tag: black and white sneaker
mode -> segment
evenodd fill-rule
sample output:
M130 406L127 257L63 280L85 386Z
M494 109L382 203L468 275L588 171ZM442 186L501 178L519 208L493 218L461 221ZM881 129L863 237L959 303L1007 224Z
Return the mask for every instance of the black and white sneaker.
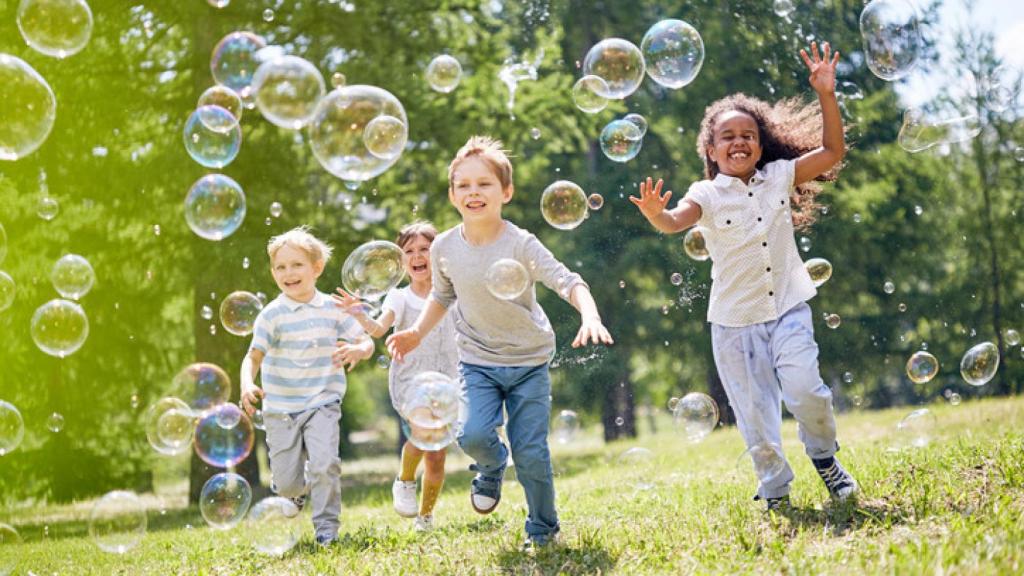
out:
M817 472L822 479L833 499L840 502L845 501L858 492L858 486L855 480L841 465L835 457L820 459L811 459Z
M775 497L763 498L759 495L755 495L753 500L765 500L766 512L787 512L791 507L789 494L779 497Z

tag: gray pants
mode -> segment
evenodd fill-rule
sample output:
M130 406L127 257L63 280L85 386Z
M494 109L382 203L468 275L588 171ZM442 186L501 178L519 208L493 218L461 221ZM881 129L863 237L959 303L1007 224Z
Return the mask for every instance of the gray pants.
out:
M314 528L317 536L336 537L338 532L341 501L340 477L341 473L341 462L338 456L340 431L339 424L341 415L340 402L333 403L292 414L265 414L266 434L273 489L277 494L291 499L309 493Z
M809 457L816 459L831 457L837 451L836 432L831 391L820 378L818 363L818 347L814 339L810 307L805 303L800 303L773 321L742 327L726 327L712 323L712 344L717 369L736 417L739 430L748 448L768 443L781 448L781 400L797 420L799 436ZM776 498L788 494L794 474L780 452L781 466L754 467L760 482L758 493L762 498Z

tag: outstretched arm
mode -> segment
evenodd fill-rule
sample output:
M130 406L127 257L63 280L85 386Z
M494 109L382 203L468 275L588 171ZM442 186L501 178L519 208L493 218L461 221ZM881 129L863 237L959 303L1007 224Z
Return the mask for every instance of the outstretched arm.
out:
M392 334L386 341L387 348L392 357L397 361L401 361L405 355L414 350L421 342L424 335L428 334L443 318L447 309L430 296L427 301L426 305L413 325L409 328Z
M602 322L594 300L589 290L585 284L578 284L572 288L569 299L571 304L581 313L581 326L572 344L573 349L591 342L595 344L602 343L609 345L614 342L609 332Z
M809 82L818 95L823 119L822 146L803 155L796 160L795 169L794 185L798 185L809 181L826 172L842 159L845 154L845 147L842 120L835 92L835 80L836 68L840 55L837 50L834 55L830 55L830 46L828 42L823 43L823 51L820 55L815 41L810 45L811 55L801 49L800 54L810 73Z
M700 206L689 200L685 200L674 209L666 210L667 204L672 195L671 190L661 195L663 180L659 179L656 184L652 186L652 180L649 176L645 181L640 181L639 186L640 197L629 196L629 200L637 206L645 217L655 228L664 233L677 233L694 225L700 218L702 212Z
M371 337L380 339L392 326L395 319L395 314L393 310L387 309L375 320L366 314L366 305L358 298L341 288L337 288L332 297L336 306L343 309L352 316Z

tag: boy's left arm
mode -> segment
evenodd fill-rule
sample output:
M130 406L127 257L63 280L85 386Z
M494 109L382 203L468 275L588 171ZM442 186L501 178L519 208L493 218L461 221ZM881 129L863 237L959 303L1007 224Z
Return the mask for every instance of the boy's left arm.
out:
M829 43L825 42L820 55L816 42L811 42L811 56L803 49L800 54L810 73L809 82L818 95L821 108L823 125L822 132L822 146L804 154L795 161L793 186L807 182L828 171L841 160L845 154L845 146L842 120L835 92L835 83L836 67L840 56L838 51L831 55Z
M609 345L615 343L607 329L603 324L595 302L586 284L581 283L574 286L570 294L570 303L581 313L581 326L571 345L574 349L592 342L595 344L602 343Z

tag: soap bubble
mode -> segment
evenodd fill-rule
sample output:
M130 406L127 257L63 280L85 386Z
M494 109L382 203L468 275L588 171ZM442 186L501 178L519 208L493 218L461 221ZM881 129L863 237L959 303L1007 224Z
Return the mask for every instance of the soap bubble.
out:
M235 91L243 100L252 97L252 81L259 64L258 52L267 46L265 41L260 37L250 32L239 32L229 33L217 43L213 51L211 59L211 71L215 81Z
M764 441L751 446L737 459L737 468L745 473L752 462L755 474L760 484L769 483L785 472L787 465L782 448L776 443Z
M16 530L9 525L0 523L0 576L6 576L13 574L18 565L22 552L18 545L22 544L23 540Z
M402 121L395 117L384 114L373 119L366 125L363 136L366 146L370 153L379 158L386 160L397 158L403 151L407 142L408 130Z
M275 16L274 11L268 8L263 11L262 16L263 20L268 23L273 21Z
M962 400L961 395L954 392L949 395L948 400L951 406L957 406L961 404Z
M276 218L280 217L283 211L283 207L280 202L274 201L276 202L272 202L269 208L269 212L272 217Z
M404 107L391 93L373 86L355 85L335 89L321 100L309 125L309 138L314 155L325 169L346 182L361 182L381 174L395 163L401 154L385 158L372 154L365 141L366 126L376 118L386 115L396 119L407 129L408 123Z
M683 240L683 246L687 256L696 261L706 261L710 256L707 249L704 234L707 230L700 226L693 226L686 233Z
M378 300L398 284L405 273L401 263L402 250L392 242L376 240L365 243L356 248L346 259L342 268L342 283L346 290L359 298L367 300Z
M196 425L194 446L197 454L203 461L212 466L222 468L236 466L250 455L254 441L254 431L251 421L236 404L225 403L211 407L201 414ZM220 422L227 422L237 420L234 427L223 427Z
M196 410L204 410L210 407L227 402L231 391L231 380L223 369L213 363L193 363L182 369L174 378L172 382L172 390L175 395L183 400L192 408Z
M90 514L88 528L90 538L101 550L111 553L124 554L137 546L147 531L147 517L142 502L133 491L110 491L94 504Z
M787 17L794 11L795 7L791 0L774 0L773 5L773 10L779 17Z
M676 272L671 274L670 279L670 283L675 286L680 286L684 280L682 274Z
M530 285L530 276L525 267L519 261L509 258L501 258L489 266L484 278L486 287L491 294L500 300L513 300L523 294Z
M825 322L827 327L831 329L837 329L841 324L841 318L838 314L830 313L825 316Z
M239 184L228 176L221 174L208 174L195 182L188 192L185 201L185 219L192 231L203 239L219 241L233 234L243 222L246 212L245 194Z
M347 82L346 76L340 72L335 72L331 77L331 81L332 87L337 88L343 87Z
M198 100L197 108L200 112L200 119L206 127L220 133L228 133L238 124L242 117L243 111L243 105L240 97L234 90L222 85L216 85L205 90ZM213 109L203 109L207 106L215 106L229 112L229 117L218 113Z
M925 447L929 443L934 432L936 421L934 414L926 408L922 408L913 411L903 418L897 425L897 430L894 448L900 449L919 448Z
M626 120L613 120L604 127L599 138L601 148L607 158L617 162L627 162L638 154L642 145L642 134L636 124Z
M833 270L831 264L828 260L821 258L813 258L805 262L805 267L815 287L819 287L830 279Z
M207 105L199 108L191 113L185 124L183 131L183 141L187 152L197 163L208 168L221 168L231 163L238 154L241 144L241 129L236 118L228 110L215 105Z
M26 156L41 146L48 136L53 126L56 114L56 99L52 90L44 78L26 62L12 55L0 53L0 100L3 104L0 108L0 160L14 161Z
M42 219L49 222L55 218L59 211L59 204L56 199L48 196L40 196L37 203L37 215Z
M195 428L195 416L188 404L178 398L172 397L164 397L148 408L145 419L146 435L150 446L160 454L169 455L181 454L190 448Z
M252 80L252 88L257 106L266 119L277 126L290 129L298 129L310 122L326 90L323 77L314 65L302 58L288 55L263 62L258 68Z
M0 271L0 312L7 310L13 303L16 297L16 285L13 279L5 271Z
M252 333L256 318L264 306L255 295L246 291L236 291L228 295L221 303L219 310L220 322L226 330L232 334L239 336L245 336Z
M982 386L992 379L996 373L1000 362L999 349L992 342L984 342L969 349L962 358L960 365L961 374L964 380L974 386Z
M911 108L904 112L902 125L898 134L897 141L901 148L912 153L919 152L938 145L964 141L974 138L981 132L981 124L978 116L974 114L968 114L961 116L942 118L930 118L921 109Z
M92 266L84 257L74 254L66 254L56 261L51 271L51 281L54 287L61 296L69 299L78 300L89 292L95 280L95 276Z
M77 351L84 343L89 333L89 325L87 317L83 309L76 302L60 299L54 299L42 305L35 311L31 320L31 335L38 348L44 352L56 357L63 358Z
M577 80L572 89L572 98L577 108L586 113L593 114L604 110L608 104L608 99L602 94L607 94L609 90L608 86L604 79L593 75L587 75Z
M916 65L922 42L918 27L918 18L914 6L905 0L871 0L860 14L860 28L867 66L878 78L890 81L900 79L909 73Z
M457 87L460 82L462 74L462 67L458 60L451 56L447 55L438 55L428 65L425 72L425 78L433 90L442 93L450 93Z
M6 232L1 222L0 225L0 264L2 264L7 254L8 249L7 244L7 239Z
M588 202L587 197L581 187L573 182L565 180L559 180L546 187L542 194L541 203L541 213L545 220L552 226L561 230L571 230L580 225L587 216Z
M571 410L561 410L553 426L553 430L556 441L561 444L567 444L573 441L580 428L579 418L576 412Z
M800 237L799 242L799 246L802 252L809 252L812 246L812 242L810 238L803 236L805 237Z
M76 54L84 48L89 41L93 26L92 12L85 0L21 0L17 11L16 20L19 29L27 44L36 51L48 56L63 58Z
M245 532L256 550L261 553L269 555L280 556L295 546L303 532L305 524L303 517L299 515L295 505L288 499L276 496L263 499L252 508L247 521Z
M887 294L891 294L895 291L895 287L894 283L890 281L886 281L883 286L883 291Z
M252 491L249 483L245 478L235 473L226 472L214 475L207 480L202 488L199 500L199 508L204 519L211 527L221 530L228 530L235 526L242 520L249 508L252 498Z
M690 442L698 442L704 439L717 426L719 419L719 413L717 405L713 399L706 394L698 392L691 392L678 400L673 411L674 421L677 427L682 427L684 433Z
M65 417L59 413L55 412L48 417L46 424L47 429L54 433L58 433L63 430L65 423Z
M641 134L641 138L646 135L648 128L648 123L646 119L641 115L637 113L631 113L626 115L623 119L632 123L637 126Z
M265 430L265 423L264 414L262 410L256 409L251 418L252 423L254 428L260 430Z
M24 435L24 422L19 410L12 404L4 400L0 400L0 457L10 453L20 445Z
M935 356L925 351L917 351L908 360L906 366L906 371L909 379L916 384L923 384L932 380L938 372L939 364Z
M591 48L586 55L583 66L584 75L594 75L603 79L607 85L607 90L597 94L608 99L623 99L633 93L639 86L643 78L645 70L644 60L640 50L633 43L617 37L603 40Z
M632 485L638 490L651 490L654 486L652 479L656 474L654 467L654 455L649 449L641 447L631 447L618 456L616 460L616 466L622 472L626 481Z
M1007 346L1011 347L1019 345L1021 342L1021 338L1020 334L1017 330L1013 329L1007 329L1004 334L1004 338ZM0 305L0 310L2 310L2 305Z
M591 210L598 210L602 208L604 203L604 199L603 196L597 193L592 193L587 199L588 208Z
M659 85L672 89L678 89L692 82L700 71L704 60L704 47L702 39L697 30L683 20L667 19L654 24L645 34L640 45L646 65L646 74Z
M442 449L451 443L457 437L466 418L467 406L458 382L444 374L437 372L424 372L415 376L410 384L401 407L401 414L409 424L410 430L409 440L421 450L434 451Z

